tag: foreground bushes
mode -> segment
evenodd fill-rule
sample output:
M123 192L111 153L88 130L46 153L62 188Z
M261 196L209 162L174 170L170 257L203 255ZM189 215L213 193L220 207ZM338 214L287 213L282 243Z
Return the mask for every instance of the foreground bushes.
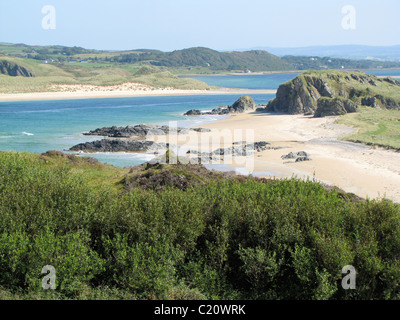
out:
M339 191L327 191L322 185L309 181L292 180L268 181L220 179L183 190L168 188L158 191L135 188L124 194L116 188L92 187L84 175L75 174L66 166L50 167L31 154L0 153L0 298L11 299L203 299L399 299L400 263L400 206L385 200L355 202ZM357 271L357 290L344 290L341 285L342 267L353 264ZM41 268L50 264L56 268L56 290L43 290Z

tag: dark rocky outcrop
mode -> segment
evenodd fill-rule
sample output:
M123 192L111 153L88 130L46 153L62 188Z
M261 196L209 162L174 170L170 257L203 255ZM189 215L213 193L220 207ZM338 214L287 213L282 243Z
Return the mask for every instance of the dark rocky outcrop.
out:
M188 111L183 115L190 116L197 116L202 114L202 112L201 111L196 109L193 109Z
M17 64L16 63L5 60L0 60L0 74L2 74L12 76L35 77L33 76L35 76L34 72L28 69L27 68Z
M400 81L397 80L389 77L385 78L383 78L382 81L384 81L396 86L400 86Z
M289 154L285 155L284 155L280 158L285 159L296 159L298 157L308 157L309 155L308 153L304 151L299 151L301 152L290 152Z
M319 99L317 104L318 106L315 112L314 117L318 117L333 116L343 115L347 113L353 113L358 111L358 107L352 101L348 99L338 98L326 98L324 97Z
M309 161L313 160L309 157L298 157L295 162L300 162Z
M188 130L192 131L199 132L211 132L211 129L205 128L191 128Z
M361 100L361 104L364 106L369 106L375 108L379 107L377 100L377 98L375 97L365 97L367 98L362 98Z
M83 134L89 136L103 136L117 138L126 138L133 137L137 136L142 137L150 135L165 135L170 133L170 126L161 126L141 124L136 126L116 127L117 126L99 128ZM211 131L210 129L200 128L171 128L171 133L183 134L187 134L191 131L202 132L207 132Z
M235 101L233 105L225 107L221 106L212 110L213 111L205 112L201 112L200 110L194 109L190 110L183 115L187 116L210 115L224 115L234 113L241 113L251 110L249 111L255 110L257 106L254 101L250 96L242 96L236 101Z
M359 105L388 108L392 109L396 108L400 109L400 81L390 78L381 79L361 72L321 71L304 72L292 80L285 83L280 86L277 91L276 98L270 101L264 111L266 112L276 112L294 114L301 114L321 116L330 115L338 115L350 112L357 112ZM259 112L263 112L260 108Z
M256 105L253 99L249 96L242 96L236 101L235 101L233 105L229 107L228 108L229 112L240 113L251 110L255 110L256 109Z
M267 150L271 150L280 149L280 147L271 147L269 142L263 141L252 143L247 143L244 141L240 142L236 142L232 144L232 147L224 148L219 148L211 152L201 152L193 150L189 150L186 154L198 154L201 158L205 159L217 159L216 156L248 156L254 154L254 152L261 152Z
M160 149L165 149L169 147L169 144L163 143L157 143L152 141L138 140L114 139L103 139L95 141L83 143L76 145L69 149L71 151L96 152L135 152L156 151Z
M323 96L332 98L333 96L331 90L325 81L319 78L310 76L305 76L303 77L297 77L291 81L283 84L278 89L276 98L268 103L266 110L274 112L280 112L292 114L314 113L317 107L317 101Z
M310 155L306 152L305 151L302 151L298 152L291 152L288 154L281 157L283 160L294 159L295 159L295 162L311 161Z

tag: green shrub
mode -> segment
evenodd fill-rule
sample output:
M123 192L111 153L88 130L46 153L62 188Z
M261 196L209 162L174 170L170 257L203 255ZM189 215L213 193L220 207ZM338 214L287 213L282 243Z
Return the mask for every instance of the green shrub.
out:
M229 179L219 176L205 178L202 183L183 189L166 186L159 190L137 188L127 191L111 184L94 185L87 178L94 176L99 181L101 165L87 163L88 170L73 171L77 163L58 161L47 163L35 154L0 152L0 299L293 299L400 299L400 206L387 200L361 200L315 182L296 179L274 180L261 180L253 178ZM341 287L342 267L352 264L357 270L356 290L345 290ZM40 272L46 264L56 268L56 290L43 290L41 286L44 275ZM121 171L120 180L123 185L125 172Z
M125 237L118 234L114 239L104 239L105 250L106 254L109 258L108 261L109 267L112 271L114 284L119 288L126 289L135 293L138 297L142 298L163 297L168 290L171 290L175 282L176 265L182 257L182 253L177 249L171 246L167 240L154 243L132 243Z

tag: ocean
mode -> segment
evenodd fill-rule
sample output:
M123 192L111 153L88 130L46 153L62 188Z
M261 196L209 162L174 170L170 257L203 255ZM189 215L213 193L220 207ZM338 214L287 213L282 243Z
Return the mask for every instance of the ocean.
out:
M106 98L67 100L26 101L18 102L0 102L0 150L26 151L36 153L40 153L50 150L65 151L76 144L100 139L100 137L90 136L85 136L81 133L102 127L135 125L144 123L165 125L170 121L177 121L179 127L188 127L216 121L229 117L213 115L196 117L187 117L182 114L191 109L210 110L216 107L230 105L241 96L240 95L231 95L160 96L120 98ZM298 74L285 73L283 74L258 75L212 76L194 77L212 85L236 88L259 89L277 89L280 84L293 78ZM151 159L152 155L129 153L96 153L90 155L102 162L121 167L138 165ZM257 104L265 104L276 96L272 94L254 94L253 98ZM391 71L391 75L400 75L400 69L396 72Z
M36 153L40 153L50 150L64 151L76 144L99 139L99 137L91 136L85 136L81 133L102 127L135 125L144 123L153 124L166 124L170 121L177 121L179 127L188 127L216 121L228 117L224 116L211 115L198 117L187 117L182 114L191 109L209 110L222 105L231 105L240 95L198 95L194 96L168 96L117 98L65 100L30 101L16 102L0 102L0 150L26 151ZM97 153L89 155L103 162L122 167L136 165L150 160L152 156L144 154L130 154ZM266 104L274 95L252 95L257 104Z

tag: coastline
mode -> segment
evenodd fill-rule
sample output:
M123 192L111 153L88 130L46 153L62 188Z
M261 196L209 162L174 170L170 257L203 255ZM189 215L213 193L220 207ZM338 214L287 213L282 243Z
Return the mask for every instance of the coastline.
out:
M400 154L392 151L339 140L341 136L351 133L354 129L341 125L335 124L337 117L316 118L300 115L266 114L249 112L241 114L233 115L229 118L212 123L202 125L201 127L212 129L210 135L214 135L224 130L232 130L237 129L244 130L253 128L255 141L267 141L274 147L283 147L283 149L263 151L255 154L254 162L250 171L257 172L273 172L272 177L281 178L290 178L294 176L303 179L314 179L331 186L336 186L347 192L352 193L364 198L385 198L400 203L400 169L398 165L400 161ZM298 163L292 160L282 160L282 155L303 150L311 155L312 160ZM245 169L247 165L234 163L229 166ZM262 177L271 177L271 175L256 175Z
M135 88L131 90L119 90L121 89L111 90L106 87L90 86L79 86L82 88L72 91L68 91L68 85L63 90L57 91L42 92L22 93L0 93L0 102L39 100L58 100L81 99L110 98L136 97L151 96L169 96L192 95L225 95L236 94L240 95L263 94L275 94L277 90L244 89L230 88L225 88L206 90L184 89L160 88L153 88L145 87ZM85 88L90 87L90 89Z
M272 71L252 72L247 73L245 72L240 73L236 72L224 72L220 73L200 74L190 74L180 75L177 77L184 78L198 77L221 76L245 76L260 75L264 75L285 74L294 74L303 72L308 70L299 71L297 70L289 70L287 71Z

